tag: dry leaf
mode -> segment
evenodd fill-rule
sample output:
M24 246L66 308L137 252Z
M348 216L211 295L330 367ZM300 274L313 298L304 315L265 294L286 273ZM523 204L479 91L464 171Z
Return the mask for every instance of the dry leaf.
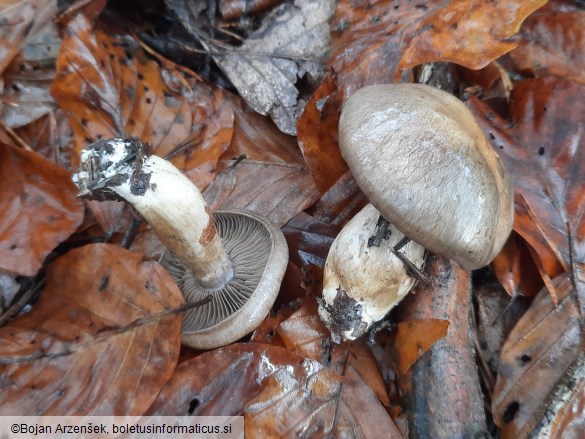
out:
M76 199L77 188L73 184L69 173L36 153L0 144L0 180L1 184L0 201L0 269L27 276L34 276L40 268L45 258L51 251L72 234L83 219L83 210L82 203Z
M294 83L307 74L314 83L322 76L323 67L320 63L325 57L330 45L329 22L334 11L334 1L297 0L293 3L285 3L275 9L265 18L261 27L249 36L240 47L226 50L225 53L212 55L214 59L252 109L263 115L269 115L281 131L292 135L296 135L296 123L306 101L298 98L299 93Z
M134 327L129 324L135 321L180 305L183 301L180 291L163 268L154 262L142 262L141 256L113 245L95 244L73 250L53 263L48 270L45 287L32 311L15 319L0 329L0 380L3 384L3 390L0 394L0 411L5 415L142 415L171 375L178 357L180 344L181 315L174 314Z

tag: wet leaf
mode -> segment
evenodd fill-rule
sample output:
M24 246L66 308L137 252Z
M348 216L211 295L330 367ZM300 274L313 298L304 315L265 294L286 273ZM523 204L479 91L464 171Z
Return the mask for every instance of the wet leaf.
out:
M350 172L345 172L334 184L315 204L312 210L315 218L320 221L338 227L342 227L366 205L368 201L365 195L362 193Z
M68 23L57 63L57 76L53 84L51 92L62 109L67 112L74 132L77 154L88 144L97 139L124 136L139 136L143 141L151 143L155 154L163 157L169 156L172 163L185 172L200 189L204 189L214 177L214 169L221 154L227 149L231 139L233 126L233 113L223 101L223 91L202 83L186 83L177 75L159 66L156 62L149 60L134 41L93 27L88 19L78 15ZM101 224L105 231L115 231L117 224ZM109 204L100 204L99 210L110 209Z
M308 214L301 212L287 223L283 228L284 233L289 247L289 255L290 261L299 267L309 264L313 264L323 268L330 248L335 238L339 232L339 228L327 225L318 221Z
M496 373L498 366L501 349L512 329L526 310L530 303L529 299L516 295L510 298L499 284L494 284L481 286L474 295L477 302L477 336L480 348L478 355L483 356L485 363L490 369L490 373ZM492 379L489 384L489 390L492 391L496 381Z
M242 101L234 96L225 96L229 100L236 118L233 138L229 148L221 158L218 171L218 178L204 191L204 196L213 210L220 208L242 208L254 211L267 217L280 227L301 211L313 204L318 197L318 192L296 143L294 138L281 133L267 118L246 110Z
M287 319L282 321L277 331L287 349L292 352L301 354L305 357L318 361L345 377L352 368L355 372L356 379L350 384L346 384L344 392L346 398L351 398L352 393L362 391L357 387L369 387L384 406L389 406L389 401L382 377L370 348L366 345L364 339L332 346L329 337L329 331L321 321L317 313L317 302L312 299Z
M575 259L582 262L585 257L585 220L585 172L582 168L585 161L585 133L583 127L583 116L585 112L585 86L550 78L519 81L515 85L509 110L511 122L505 120L474 98L469 103L485 133L499 153L511 174L516 196L516 214L514 228L534 249L549 276L553 277L570 267L567 221L571 227L575 244Z
M548 4L527 18L520 30L520 40L517 48L510 52L510 56L518 70L531 73L536 76L543 77L550 75L585 84L585 58L582 51L585 46L585 12L582 7L574 3L554 1Z
M0 144L0 213L0 269L27 276L34 276L40 268L45 258L51 251L72 234L83 219L83 206L76 198L77 189L72 182L69 173L36 153Z
M400 437L393 434L393 425L384 410L371 410L373 394L366 387L352 398L342 398L344 384L358 378L352 373L343 379L333 371L325 368L317 362L275 346L253 343L239 343L206 353L180 364L171 378L147 413L162 415L244 415L246 432L252 437L297 437L305 435L333 435L340 437L347 428L359 437Z
M553 401L549 406L542 420L535 431L536 437L544 437L554 439L578 439L585 430L585 419L582 414L585 413L585 357L581 355L576 366L565 378L555 393Z
M263 21L263 25L249 36L239 48L231 48L224 53L213 55L214 59L252 109L263 115L269 115L281 131L292 135L296 134L296 123L306 102L298 97L299 92L295 86L296 81L306 75L314 82L321 78L323 67L321 63L330 47L329 22L334 11L334 2L330 0L321 1L303 0L295 0L293 4L285 3L272 11Z
M422 4L405 0L389 1L363 2L358 6L352 1L339 1L336 11L336 18L332 24L333 34L333 51L328 63L329 69L322 83L308 103L298 125L299 143L319 189L324 192L342 175L347 171L337 147L337 126L340 106L357 89L370 84L391 82L403 76L403 80L408 80L409 72L401 70L423 63L446 61L477 69L514 48L516 44L509 39L517 33L521 23L529 14L544 4L546 0L520 1L516 0L482 1L433 1Z
M278 347L256 343L236 343L220 349L205 352L195 358L186 361L178 365L172 377L163 388L146 414L161 415L226 416L243 414L249 401L258 395L264 387L266 379L279 371L288 369L301 380L318 372L323 366Z
M433 319L424 319L396 323L396 332L392 334L391 349L397 353L396 356L398 359L396 371L399 375L404 375L413 364L439 340L446 336L449 325L449 320Z
M4 71L8 65L20 51L27 40L31 38L41 29L45 27L54 17L57 11L57 2L53 0L9 0L1 3L0 10L0 20L3 24L0 30L0 72Z
M518 236L516 232L512 232L503 248L492 263L494 274L500 283L511 297L517 294L529 297L533 297L539 292L543 285L542 280L539 275L538 269L533 262L530 250L524 240Z
M142 415L150 405L175 368L180 346L181 315L175 313L136 327L131 325L135 321L180 305L183 301L179 290L165 270L155 262L142 262L142 256L112 245L96 244L75 249L53 263L47 273L46 285L32 311L15 319L0 330L0 350L3 354L0 364L0 380L3 384L3 391L0 395L2 414L34 415Z
M56 26L49 22L39 33L29 40L20 53L3 73L4 89L2 96L3 105L0 116L7 126L14 128L24 126L53 111L55 104L49 92L50 86L55 74L55 61L61 40L58 35Z
M540 420L547 400L557 384L585 346L585 340L582 334L579 307L571 279L566 273L554 279L558 303L555 307L548 290L544 287L535 298L530 307L513 329L506 341L501 352L496 385L493 397L492 410L496 424L500 427L504 438L518 438L527 437Z

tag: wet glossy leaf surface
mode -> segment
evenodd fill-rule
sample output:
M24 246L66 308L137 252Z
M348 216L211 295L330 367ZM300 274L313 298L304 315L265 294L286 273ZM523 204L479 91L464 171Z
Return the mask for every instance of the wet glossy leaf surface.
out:
M526 437L539 421L545 407L544 403L574 361L585 345L581 328L582 319L572 281L567 275L560 275L554 282L557 293L558 303L556 307L545 287L537 296L531 306L511 332L502 349L498 371L498 376L493 398L493 409L495 421L502 430L504 437Z
M533 247L549 275L554 277L570 264L567 221L572 230L576 253L574 257L581 261L585 255L584 187L585 177L582 167L585 162L585 135L583 131L583 116L585 112L585 87L571 82L548 78L521 81L516 84L509 109L511 122L506 121L477 100L471 100L471 106L483 128L511 172L516 196L523 198L516 201L516 215L514 228Z
M0 144L0 212L0 269L28 276L35 275L46 257L53 249L72 234L83 219L83 206L76 198L77 189L70 179L69 173L55 165L36 153L24 151Z
M130 325L137 320L177 307L183 302L180 292L164 269L154 262L141 262L141 256L113 245L96 244L73 250L53 263L48 271L46 284L39 300L31 312L19 317L0 329L0 351L2 355L0 374L3 389L0 393L0 412L4 415L14 414L41 415L142 415L173 371L178 357L180 342L180 315L174 314L134 327Z

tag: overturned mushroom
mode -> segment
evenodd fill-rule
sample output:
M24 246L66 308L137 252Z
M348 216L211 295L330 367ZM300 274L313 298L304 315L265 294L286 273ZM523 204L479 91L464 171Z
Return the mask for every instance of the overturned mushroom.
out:
M178 283L187 301L196 301L211 295L212 300L204 305L186 312L183 321L182 340L184 344L200 349L208 349L225 345L235 341L255 329L268 313L278 293L288 258L288 250L283 234L266 219L254 213L237 210L217 212L214 220L198 189L180 171L167 161L149 153L146 146L137 138L100 140L82 151L80 170L73 178L80 189L79 197L101 200L127 200L143 216L169 251L160 261Z
M351 220L345 226L335 240L329 252L325 266L323 294L319 308L319 315L331 332L334 341L339 342L341 338L352 340L366 333L374 324L382 319L410 290L416 281L411 275L397 252L406 257L418 270L423 266L425 249L411 240L399 250L394 249L403 240L404 235L391 225L380 220L380 212L369 203Z

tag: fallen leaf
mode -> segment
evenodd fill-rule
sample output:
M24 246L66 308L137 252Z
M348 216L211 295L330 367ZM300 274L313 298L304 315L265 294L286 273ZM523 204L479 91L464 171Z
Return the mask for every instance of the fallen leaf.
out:
M535 298L530 307L514 327L503 346L500 358L497 379L492 402L492 411L496 424L500 427L503 438L527 438L541 419L547 400L568 369L574 362L585 346L581 328L582 319L571 278L565 273L554 279L558 302L556 306L545 287Z
M55 104L49 92L50 87L55 75L55 61L60 44L60 40L56 26L50 22L26 43L19 54L6 69L3 73L2 78L4 82L4 90L2 94L2 106L0 116L6 125L12 128L17 128L28 124L53 111Z
M529 297L533 297L542 289L543 283L526 243L517 233L513 231L502 249L492 262L492 266L495 276L512 298L518 294Z
M511 122L504 120L474 97L468 103L475 114L480 125L497 150L511 174L516 197L516 212L514 228L534 249L549 277L555 277L570 266L567 221L571 227L575 244L574 258L579 261L585 260L585 190L585 171L581 169L585 161L585 133L583 122L585 111L585 86L551 78L516 81L509 110Z
M183 303L183 298L178 288L164 269L155 262L142 262L142 256L113 245L93 244L73 250L54 262L47 272L46 285L32 311L15 319L0 329L0 380L3 384L3 390L0 394L1 413L5 415L142 415L155 399L158 392L171 375L178 357L180 344L181 314L172 314L132 327L133 322L171 309Z
M8 0L1 3L0 10L0 19L3 24L0 30L0 73L4 71L8 65L21 50L26 41L33 37L39 30L45 27L54 17L57 11L57 2L53 0Z
M328 191L324 193L320 199L315 204L311 210L312 215L318 220L336 227L342 227L368 203L366 196L362 193L350 172L348 171L338 179Z
M81 202L76 199L77 188L73 184L69 173L36 153L0 144L0 181L2 185L0 196L0 269L27 276L35 276L48 254L74 232L83 219L83 207Z
M151 415L180 416L222 416L243 415L248 402L262 391L265 379L281 370L289 369L292 373L307 377L312 375L323 368L319 364L275 346L255 343L237 343L218 349L205 352L194 358L179 364L171 378L163 388L146 414Z
M534 431L535 437L544 437L552 439L576 439L580 438L585 430L585 419L582 414L585 413L585 356L581 355L576 365L565 378L559 387L556 389L553 401L548 408L540 423Z
M523 72L529 72L538 77L545 77L550 75L580 83L585 85L585 58L582 53L585 46L585 11L578 4L567 2L557 2L548 2L545 6L528 17L520 29L520 39L518 45L509 55L513 62L515 68Z
M278 0L250 0L243 4L240 0L219 0L219 10L223 18L229 20L240 18L243 14L250 15L256 14L272 8L279 3Z
M346 383L344 390L344 398L352 398L352 394L362 392L361 387L369 387L384 406L389 407L388 395L380 372L377 366L376 361L370 349L365 345L365 341L361 340L330 346L329 331L321 321L317 313L317 302L312 298L304 306L280 323L277 332L283 341L284 345L289 351L300 354L307 358L315 360L333 370L344 378L352 369L355 373L352 383Z
M281 131L292 135L296 135L296 123L306 102L298 97L299 92L295 86L296 81L306 75L314 82L318 81L322 75L323 68L321 63L330 47L329 23L334 11L335 1L296 0L292 3L283 3L264 18L262 26L250 35L240 47L220 50L224 47L212 47L216 53L213 58L251 108L263 115L269 115Z
M530 299L516 295L511 298L499 284L489 284L479 287L475 294L475 299L477 303L477 336L479 344L478 355L482 356L490 369L490 373L494 374L497 370L500 358L500 353L504 344L512 329L530 305ZM489 384L492 393L495 380Z
M242 208L254 211L267 217L280 228L294 216L314 203L319 195L294 138L280 132L267 118L246 110L245 105L239 98L226 94L226 98L230 103L235 115L235 124L233 137L229 149L222 155L218 169L218 178L203 192L212 209L225 208Z
M339 231L339 227L333 227L318 221L308 214L301 212L289 221L283 228L284 233L289 247L289 260L299 267L309 264L313 264L323 268L330 248Z

